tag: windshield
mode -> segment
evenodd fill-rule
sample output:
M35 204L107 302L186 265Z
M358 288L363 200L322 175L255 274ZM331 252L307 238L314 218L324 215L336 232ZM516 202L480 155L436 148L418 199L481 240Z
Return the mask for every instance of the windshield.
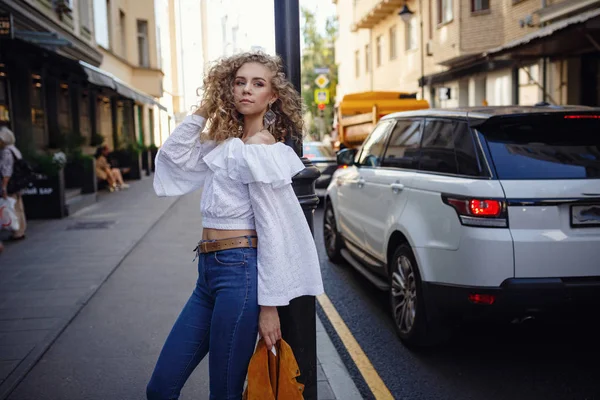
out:
M490 149L493 163L500 179L600 179L600 116L561 116L540 116L521 118L516 122L501 123L493 126L482 126L479 130L484 134Z
M303 156L309 159L316 158L334 158L335 154L331 148L321 143L305 143L304 146Z

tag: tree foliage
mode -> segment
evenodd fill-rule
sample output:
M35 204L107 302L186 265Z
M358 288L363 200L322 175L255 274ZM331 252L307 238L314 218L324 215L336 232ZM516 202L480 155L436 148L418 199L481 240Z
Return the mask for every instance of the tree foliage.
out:
M304 23L302 30L304 45L302 60L302 70L301 79L303 100L307 107L307 111L312 115L309 131L313 136L318 137L319 128L318 119L321 113L314 100L314 92L317 87L315 80L319 74L315 72L315 68L329 68L329 73L327 76L330 82L327 88L330 92L330 104L328 104L322 114L324 119L325 133L329 133L332 127L337 81L337 66L335 63L334 43L338 30L336 18L331 17L326 20L325 34L321 33L318 28L315 13L305 8L301 8L302 16Z

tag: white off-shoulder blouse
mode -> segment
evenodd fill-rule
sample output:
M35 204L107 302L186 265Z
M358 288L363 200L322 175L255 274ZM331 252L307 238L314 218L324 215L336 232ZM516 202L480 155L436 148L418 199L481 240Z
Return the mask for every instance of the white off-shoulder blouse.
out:
M207 120L197 115L190 115L177 127L157 152L155 164L154 189L158 196L174 196L187 194L203 187L200 209L203 217L203 227L229 230L246 229L256 229L259 241L257 250L258 272L258 304L266 306L278 306L287 305L291 299L305 295L318 295L324 292L318 257L313 237L303 212L291 185L293 176L304 169L304 164L290 147L282 143L270 145L258 144L246 144L236 137L217 144L211 141L200 142L200 134Z

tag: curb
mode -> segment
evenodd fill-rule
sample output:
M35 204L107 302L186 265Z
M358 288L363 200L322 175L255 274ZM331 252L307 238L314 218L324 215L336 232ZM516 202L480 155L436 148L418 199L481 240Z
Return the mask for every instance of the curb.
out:
M317 315L317 356L329 384L337 400L362 400L363 398L351 377L346 367L327 332L321 320L324 316Z

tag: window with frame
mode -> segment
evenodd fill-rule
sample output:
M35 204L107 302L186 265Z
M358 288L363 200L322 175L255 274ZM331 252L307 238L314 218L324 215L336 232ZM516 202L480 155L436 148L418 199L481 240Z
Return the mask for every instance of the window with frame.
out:
M438 7L438 24L441 24L449 22L453 19L453 0L437 0Z
M486 11L490 9L490 0L471 0L471 11L473 12L477 12Z
M365 72L368 73L371 71L371 53L370 44L366 44L368 45L365 45Z
M389 59L392 60L396 59L397 55L397 26L395 25L389 29Z
M381 66L382 60L382 35L379 35L376 39L376 65L377 67Z
M355 76L358 77L359 77L360 73L360 55L359 50L356 50L355 53Z
M8 74L5 68L5 64L0 62L0 123L5 124L10 126L10 112L8 92Z
M467 122L459 121L430 119L426 121L424 128L423 139L421 145L421 155L419 163L419 169L425 171L448 174L455 174L469 176L482 176L482 169L480 166L479 159L474 137L469 128Z
M91 27L90 20L90 0L79 0L79 8L80 22L80 26L85 29L89 32Z
M121 10L119 10L119 28L118 39L120 43L120 54L123 58L127 58L127 49L126 22L126 17L125 13Z
M113 28L112 15L111 4L110 0L106 0L107 21L108 41L108 49L110 49L114 51L114 37Z
M79 113L80 131L81 136L88 139L91 137L90 112L90 105L89 90L83 90L81 94L80 101Z
M421 126L422 120L398 120L392 130L391 137L381 164L384 167L408 169L418 169L419 150L422 133Z
M389 128L391 124L391 121L383 121L378 124L363 144L360 155L357 161L357 165L368 167L375 167L380 165L381 159L386 143L388 136Z
M406 46L406 50L410 50L417 49L418 45L418 25L417 18L411 18L409 22L405 24L405 32Z
M147 21L143 20L137 20L137 33L138 55L138 63L140 66L148 68L150 66L149 53L148 23Z

